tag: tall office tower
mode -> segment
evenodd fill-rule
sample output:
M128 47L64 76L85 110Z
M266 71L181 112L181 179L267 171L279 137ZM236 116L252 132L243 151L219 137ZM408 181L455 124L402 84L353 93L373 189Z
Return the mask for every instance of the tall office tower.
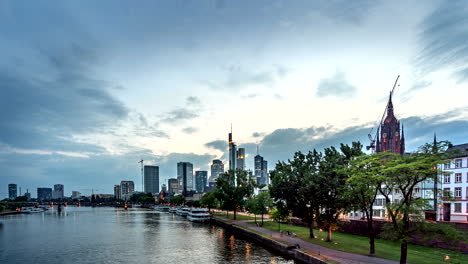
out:
M237 152L237 168L243 170L245 170L245 148L239 148Z
M382 124L381 123L379 128L380 132L380 136L378 130L377 135L376 152L390 152L400 154L404 154L405 148L405 142L403 126L401 128L401 136L400 133L400 122L394 115L392 99L392 95L390 92L389 100L387 104L386 112L387 114Z
M55 184L52 196L53 199L63 199L64 197L64 185L62 184Z
M37 188L37 199L40 201L50 201L52 198L52 188Z
M81 193L78 191L72 191L72 193L71 198L74 199L79 199L81 197ZM115 191L115 186L118 186L119 187L118 191L119 189L119 198L120 196L120 185L115 185L114 188Z
M213 162L211 166L211 175L210 182L215 182L218 178L221 173L224 173L224 165L221 160L217 159L216 158Z
M32 199L31 198L31 192L30 194L28 188L26 192L24 195L27 199L28 200Z
M114 185L114 198L120 200L121 198L121 186L119 185ZM72 193L74 193L73 191ZM73 194L72 195L73 197Z
M174 178L170 178L172 179L168 179L168 193L172 195L173 195L179 192L179 184L178 179Z
M121 181L120 185L121 197L122 199L127 198L129 198L129 195L132 194L135 190L134 182L132 181Z
M262 175L263 157L258 154L258 150L257 153L257 154L254 158L254 175L258 178L262 176Z
M147 193L151 193L154 195L159 193L159 167L157 166L153 166L145 165L144 168L144 192Z
M162 184L161 187L161 191L165 193L167 193L167 188L166 184Z
M269 176L268 173L268 162L265 160L263 160L262 163L262 184L267 184L269 183L268 176Z
M195 189L193 177L193 164L188 162L181 162L177 163L177 178L179 182L179 191L185 196L188 191L191 191Z
M235 172L236 166L236 146L232 138L232 124L231 127L231 131L228 135L229 151L229 170L234 170Z
M18 195L17 188L17 184L9 184L8 187L9 199L12 200L16 199Z
M197 171L195 172L196 190L198 192L204 192L206 185L207 187L207 182L208 172L206 171Z

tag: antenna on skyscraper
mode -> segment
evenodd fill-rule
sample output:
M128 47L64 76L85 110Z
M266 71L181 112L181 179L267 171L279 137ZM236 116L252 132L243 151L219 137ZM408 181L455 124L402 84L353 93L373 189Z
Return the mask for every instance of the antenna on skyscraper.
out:
M142 192L144 192L144 179L142 178L144 178L143 174L144 176L144 166L143 164L144 160L142 159L137 163L141 163L141 167L142 183Z
M257 155L259 155L259 145L257 144L256 148L257 146Z

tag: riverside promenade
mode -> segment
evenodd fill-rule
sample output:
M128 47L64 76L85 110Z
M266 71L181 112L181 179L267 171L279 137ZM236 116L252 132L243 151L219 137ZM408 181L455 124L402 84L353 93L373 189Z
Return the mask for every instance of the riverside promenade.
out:
M248 223L254 220L233 220L222 216L216 215L215 218L224 222L255 231L269 237L274 240L290 245L294 245L299 244L301 250L314 256L320 256L321 259L325 259L332 263L361 264L397 264L400 262L380 258L344 252L320 246L293 236L284 234L250 224Z

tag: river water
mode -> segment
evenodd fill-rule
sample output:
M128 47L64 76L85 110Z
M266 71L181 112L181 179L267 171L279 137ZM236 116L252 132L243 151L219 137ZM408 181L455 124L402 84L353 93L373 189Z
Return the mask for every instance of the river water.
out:
M192 223L182 217L168 213L145 209L131 209L127 211L117 208L68 207L60 214L53 210L37 214L6 216L0 217L0 263L135 263L294 263L247 240L222 228L205 224Z

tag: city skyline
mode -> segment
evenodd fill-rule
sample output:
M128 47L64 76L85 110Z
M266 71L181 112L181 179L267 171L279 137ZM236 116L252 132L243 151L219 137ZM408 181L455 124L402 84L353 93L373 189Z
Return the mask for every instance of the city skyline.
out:
M102 193L113 193L113 186L123 180L134 181L136 190L141 190L141 174L139 160L145 160L145 165L159 166L159 187L170 178L177 178L177 162L191 162L195 171L209 171L212 160L219 159L229 167L227 135L232 122L235 146L245 149L245 168L253 170L257 144L263 158L269 161L269 169L273 169L277 161L290 159L295 152L360 140L364 146L369 143L367 136L372 127L375 131L396 76L401 76L393 96L395 115L404 127L406 151L414 151L418 146L431 141L435 132L439 140L448 140L455 144L467 143L468 115L465 89L468 79L466 43L468 39L468 6L464 1L376 2L329 1L325 3L298 1L293 3L273 1L215 1L197 2L185 1L124 3L114 5L104 1L61 2L50 6L45 2L24 3L9 1L0 2L0 53L3 59L0 64L0 199L8 197L8 184L14 184L36 197L36 189L63 183L67 197L73 190L89 195L92 188Z

